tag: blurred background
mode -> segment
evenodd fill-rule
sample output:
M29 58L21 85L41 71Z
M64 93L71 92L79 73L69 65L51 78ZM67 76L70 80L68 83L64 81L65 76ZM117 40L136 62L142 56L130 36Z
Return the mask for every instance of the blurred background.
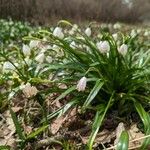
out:
M28 21L34 24L42 25L56 23L58 20L65 19L75 22L93 21L104 22L115 22L120 21L118 22L135 23L141 23L141 22L146 24L150 22L150 0L0 0L0 18L6 19L7 18L11 18L17 20Z

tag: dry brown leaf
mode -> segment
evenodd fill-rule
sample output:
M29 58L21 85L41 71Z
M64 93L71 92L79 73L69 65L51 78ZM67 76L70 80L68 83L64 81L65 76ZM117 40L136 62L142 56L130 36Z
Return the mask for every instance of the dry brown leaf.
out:
M124 123L120 122L117 127L116 130L116 138L114 142L114 146L115 145L118 143L120 136L123 130L124 131L125 130Z
M22 107L13 107L11 108L15 113L21 110L22 109L24 108Z
M58 132L64 122L67 118L68 117L64 117L62 116L58 118L57 118L52 122L51 127L51 133L54 134Z
M128 130L130 141L136 139L146 136L137 128L137 124L133 124L133 126L132 124L129 130ZM137 140L139 141L131 142L129 143L129 147L136 147L142 144L143 140Z

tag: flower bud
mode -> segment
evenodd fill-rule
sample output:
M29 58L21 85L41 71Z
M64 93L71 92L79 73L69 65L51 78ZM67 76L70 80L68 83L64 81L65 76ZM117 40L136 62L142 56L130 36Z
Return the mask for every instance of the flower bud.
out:
M89 37L90 37L92 32L91 30L92 29L88 27L85 31L85 34Z
M118 48L118 52L124 56L126 55L128 48L129 47L125 44L123 44Z
M43 63L44 61L45 56L44 53L41 53L35 57L35 60L40 63Z
M59 38L62 39L64 38L64 35L62 31L62 28L58 27L56 27L53 32L53 34L54 36Z
M8 62L5 62L3 65L3 71L10 70L15 70L15 68L12 63Z
M23 44L23 49L22 47L23 53L25 56L30 56L31 52L30 47L27 45Z
M76 88L79 92L82 91L84 91L86 87L87 82L87 78L86 77L82 77L79 81Z
M30 48L34 48L38 46L39 42L40 41L35 40L31 40L29 44Z

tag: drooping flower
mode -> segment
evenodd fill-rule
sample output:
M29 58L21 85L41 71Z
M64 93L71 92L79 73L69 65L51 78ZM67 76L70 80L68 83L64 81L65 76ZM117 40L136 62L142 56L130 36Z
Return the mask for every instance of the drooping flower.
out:
M38 91L36 87L35 86L31 86L30 82L29 84L28 82L27 84L22 86L21 89L22 87L22 91L27 98L28 98L32 97L36 95Z
M89 37L90 37L92 32L91 30L92 29L88 27L87 29L86 27L85 34Z
M62 28L58 27L56 27L53 32L53 34L54 36L59 38L62 39L64 38L64 35L62 31Z
M35 60L40 63L43 63L45 58L45 57L44 53L41 53L35 57Z
M29 44L30 48L34 48L38 46L39 42L40 41L35 40L31 40Z
M110 46L108 41L101 41L96 44L96 45L100 52L103 53L108 53L110 50Z
M118 35L119 34L116 33L112 34L112 35L115 41L118 39Z
M10 70L15 70L15 68L13 64L9 62L5 62L3 65L3 71Z
M75 48L76 46L76 44L73 40L70 44L71 49L72 48Z
M78 82L76 89L80 92L80 91L84 91L86 87L87 82L87 78L86 77L82 77Z
M128 46L126 44L122 44L118 49L118 52L124 56L125 56L128 50Z
M22 47L23 53L25 56L30 56L31 52L30 47L27 45L23 44L23 49Z

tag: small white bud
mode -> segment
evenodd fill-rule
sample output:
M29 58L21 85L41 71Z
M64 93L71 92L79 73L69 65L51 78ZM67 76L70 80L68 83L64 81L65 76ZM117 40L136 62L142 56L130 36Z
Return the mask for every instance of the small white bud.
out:
M116 33L112 34L112 35L115 41L117 41L118 37L118 35L119 34Z
M3 71L10 70L15 70L15 68L12 63L8 62L5 62L3 65Z
M23 49L22 47L23 53L25 56L30 56L31 52L30 47L27 45L23 44Z
M35 57L35 60L40 63L43 63L44 61L45 56L44 53L41 53Z
M53 61L53 60L51 56L47 56L46 59L47 62L50 63Z
M128 50L128 46L126 44L122 44L118 49L118 52L124 56L125 56Z
M100 52L103 53L108 53L110 50L110 46L108 41L101 41L96 44L96 45Z
M72 48L76 48L76 44L73 40L70 44L71 49Z
M88 27L85 31L85 34L89 37L90 37L92 32L91 30L92 29Z
M87 78L86 77L82 77L79 81L76 88L79 92L82 91L84 91L86 87L87 82Z
M53 32L53 34L54 36L59 38L62 39L64 38L64 35L62 31L62 28L58 27L56 27Z
M35 40L31 40L29 44L30 48L34 48L38 46L39 42L40 41Z

